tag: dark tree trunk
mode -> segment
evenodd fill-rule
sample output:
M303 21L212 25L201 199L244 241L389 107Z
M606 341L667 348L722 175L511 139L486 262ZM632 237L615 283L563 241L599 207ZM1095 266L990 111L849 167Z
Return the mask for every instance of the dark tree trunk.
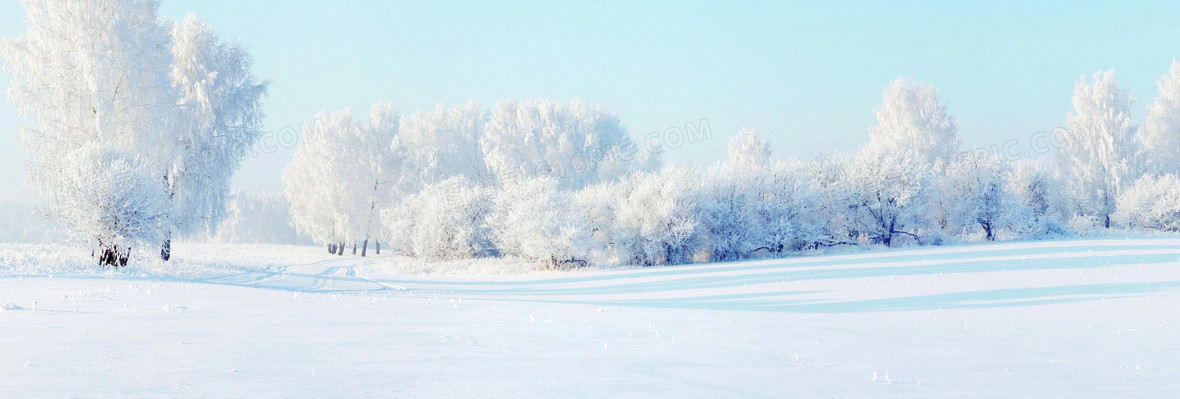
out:
M333 244L327 244L328 253L331 254L335 254L335 245Z
M354 243L352 247L352 255L357 255L357 245L354 241Z
M379 255L380 255L381 246L380 245L379 241L376 241L375 239L375 246L376 254Z
M361 257L365 257L367 253L368 241L370 240L366 239L363 244L361 251Z
M169 261L171 256L171 250L170 239L166 239L162 245L160 255L161 255L161 259L165 261Z
M338 244L337 250L337 254L338 256L342 256L344 253L345 248L345 244L346 243L342 242Z
M124 250L116 246L108 247L100 245L100 256L97 263L101 266L111 266L115 268L121 267L125 267L128 263L130 252L130 247Z

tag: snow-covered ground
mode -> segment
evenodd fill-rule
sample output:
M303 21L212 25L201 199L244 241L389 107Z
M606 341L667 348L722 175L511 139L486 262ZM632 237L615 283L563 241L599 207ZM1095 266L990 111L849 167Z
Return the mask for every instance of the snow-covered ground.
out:
M404 258L333 256L311 247L178 245L173 264L139 266L113 272L89 266L87 256L61 247L0 245L0 397L768 397L1176 397L1180 384L1180 238L1150 237L1127 239L1094 239L913 249L690 266L532 273L473 277L405 274Z

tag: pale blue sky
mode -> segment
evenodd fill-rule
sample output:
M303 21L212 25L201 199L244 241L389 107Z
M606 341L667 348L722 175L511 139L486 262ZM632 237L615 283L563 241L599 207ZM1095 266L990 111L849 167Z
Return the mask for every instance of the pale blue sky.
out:
M449 106L476 99L489 109L499 98L582 98L617 112L635 137L708 118L715 139L668 150L669 161L707 163L724 157L725 138L744 126L753 127L771 142L777 156L806 158L820 152L849 151L864 143L881 90L893 77L913 77L936 85L958 121L965 144L975 146L997 144L1013 138L1026 142L1033 133L1060 125L1069 109L1073 84L1080 75L1114 67L1123 85L1137 94L1136 117L1156 95L1155 81L1180 53L1180 5L1173 1L1111 2L877 2L661 2L571 1L537 2L247 1L163 0L162 13L174 20L193 10L226 39L241 39L256 57L255 74L273 82L266 104L268 130L297 126L318 111L352 107L363 116L372 101L392 101L404 114L441 102ZM33 190L22 185L25 156L19 145L16 108L6 100L0 104L0 188L0 200L31 200ZM281 190L280 173L291 149L249 159L235 182L251 190ZM0 2L0 36L23 33L23 10L17 1ZM0 89L8 87L10 77L0 74Z

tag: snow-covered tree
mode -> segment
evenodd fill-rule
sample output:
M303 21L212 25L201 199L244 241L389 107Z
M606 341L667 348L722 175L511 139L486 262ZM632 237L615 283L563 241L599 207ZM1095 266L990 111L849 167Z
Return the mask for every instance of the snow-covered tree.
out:
M1007 190L1015 196L1019 208L1026 212L1028 216L1024 221L1021 234L1033 238L1040 238L1052 235L1063 235L1067 233L1065 226L1066 199L1050 162L1046 159L1033 159L1015 162L1012 166Z
M290 206L283 193L273 192L248 193L236 190L230 194L231 200L228 207L228 215L225 221L219 224L216 235L211 237L211 241L225 243L276 244L311 244L307 238L299 235L291 224Z
M557 178L562 189L577 189L602 180L600 176L600 168L605 166L611 177L617 177L636 163L638 151L617 116L598 106L592 106L578 99L567 105L549 100L533 100L515 101L503 100L498 103L481 142L487 165L500 182L543 176Z
M406 164L404 174L410 185L405 191L412 193L424 185L439 183L452 177L461 176L478 184L487 185L489 178L480 141L484 133L487 117L476 102L471 102L463 106L447 109L440 105L429 111L419 111L402 119L396 138L392 144L393 151L403 153Z
M945 105L940 104L937 90L934 86L913 80L900 78L891 82L882 94L882 102L875 110L877 124L870 129L871 146L880 146L889 151L899 151L910 150L916 152L927 164L933 164L938 158L948 162L958 154L960 141L957 135L957 125L954 119L947 114Z
M669 166L658 172L637 174L626 179L630 189L621 199L616 211L612 243L619 256L627 263L642 265L679 264L690 262L701 248L704 236L700 223L698 206L699 186L699 174L695 169L685 166Z
M1159 94L1147 110L1146 120L1137 136L1144 170L1153 173L1166 174L1180 172L1180 62L1173 60L1168 74L1158 81Z
M497 254L487 220L493 209L492 195L490 191L461 176L448 179L436 184L426 186L418 193L402 199L399 203L381 213L390 235L391 249L403 254L429 259L458 259L493 255Z
M819 246L852 245L860 236L859 224L855 222L858 217L856 210L858 204L853 196L853 185L851 184L853 160L846 156L841 155L825 154L817 157L807 163L805 172L811 179L821 198L821 207L818 212L821 219L821 225L825 226L820 236Z
M788 250L799 250L809 247L816 247L827 244L825 232L830 221L824 201L824 192L810 173L809 165L795 160L781 160L775 162L767 169L760 181L759 206L759 223L764 226L762 244L773 253L778 253Z
M759 139L756 132L752 129L745 128L741 130L738 135L729 139L728 150L729 162L735 166L753 168L766 166L770 164L772 152L769 144L767 141Z
M585 264L592 246L590 231L583 216L573 205L572 193L558 189L557 179L550 177L539 177L504 186L495 196L493 210L487 219L496 246L501 254L518 256L527 259L543 262L554 268L566 265L580 265Z
M65 164L51 170L52 178L61 185L59 189L49 192L48 203L53 215L80 237L91 244L101 265L126 266L133 248L155 248L163 239L169 224L170 201L167 193L144 160L130 153L93 143L67 153Z
M1149 229L1172 232L1180 232L1180 179L1175 175L1165 175L1161 176L1145 175L1126 188L1117 199L1117 212L1111 216L1117 224L1133 229Z
M949 208L948 222L952 230L960 230L966 236L972 229L982 229L984 240L993 241L1001 230L1012 230L1021 216L1021 205L1015 196L1007 190L1010 171L999 156L989 154L983 151L970 151L956 161L949 164L941 188Z
M158 2L152 1L25 0L27 35L5 39L0 47L14 80L8 94L33 123L22 130L22 140L32 155L29 177L48 197L60 190L77 190L62 183L60 169L69 162L67 149L95 144L120 149L141 160L169 194L170 218L166 230L184 234L214 227L223 215L228 181L244 152L256 139L260 125L260 100L266 88L249 75L250 59L240 45L224 45L194 16L169 30L158 17ZM164 236L161 255L169 258L168 235Z
M292 222L298 231L342 255L348 243L357 244L363 242L362 256L368 243L384 232L379 213L390 205L392 187L400 176L401 171L388 146L397 133L398 119L395 111L387 104L373 105L368 125L362 125L355 120L350 109L329 114L319 113L313 122L303 128L303 145L296 152L284 171L285 194L291 204Z
M863 239L888 246L897 246L899 236L911 238L921 244L920 233L927 227L930 184L928 166L924 163L925 159L915 151L909 150L892 151L880 146L869 145L861 150L854 161L846 181L848 193L846 206L853 212L852 221L855 225L854 229Z
M170 74L174 88L181 96L176 102L177 119L171 135L167 135L163 149L171 150L152 152L163 159L156 160L165 169L164 178L174 206L173 223L178 232L185 234L200 232L213 233L226 214L226 200L230 190L230 182L242 159L261 134L263 114L260 101L267 93L267 83L258 81L251 73L252 58L240 43L223 43L204 22L192 14L172 27L172 59ZM166 240L163 255L167 260L169 244Z
M1101 226L1110 227L1110 216L1115 210L1115 202L1121 187L1134 177L1132 161L1136 154L1134 137L1135 129L1130 123L1130 109L1135 99L1127 91L1118 89L1118 82L1113 70L1093 74L1092 78L1084 77L1076 83L1073 99L1074 111L1067 116L1067 128L1062 137L1063 145L1057 154L1060 171L1065 174L1066 189L1071 195L1077 215L1094 219Z
M698 203L701 224L713 260L729 260L745 258L760 250L775 253L801 248L818 242L825 224L821 215L823 196L803 164L792 160L772 162L770 158L770 147L765 141L759 140L753 131L747 129L729 141L729 163L715 165L703 176Z
M767 228L762 211L761 194L766 175L760 170L732 163L715 165L703 176L699 201L701 225L707 238L711 261L735 260L748 257L756 250L766 245ZM735 142L731 139L731 159L734 159L732 148Z

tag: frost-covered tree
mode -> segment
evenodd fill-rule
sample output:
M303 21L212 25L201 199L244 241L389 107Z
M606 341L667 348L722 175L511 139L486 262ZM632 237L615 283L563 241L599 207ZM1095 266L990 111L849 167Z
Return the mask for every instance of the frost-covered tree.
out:
M236 190L231 193L227 219L219 225L215 236L211 237L211 241L225 243L274 244L311 244L307 238L299 235L291 224L290 207L289 203L283 194L278 192L269 192L249 193Z
M400 176L399 161L387 147L397 133L398 119L396 112L386 104L373 105L368 125L362 125L355 120L350 109L329 114L319 113L311 124L305 126L303 130L304 143L296 152L284 171L285 194L291 205L292 221L297 231L310 237L318 243L329 245L329 250L342 255L347 244L363 243L362 256L368 243L384 232L380 219L380 211L390 205L392 186Z
M729 163L715 165L703 176L698 201L701 225L713 260L731 260L749 257L759 250L775 253L798 249L818 242L825 224L821 213L824 197L802 163L788 160L772 162L770 158L770 147L766 142L758 139L753 131L746 130L729 141Z
M50 191L47 199L53 215L71 229L73 233L90 243L101 265L126 266L133 248L155 248L163 239L169 224L170 201L167 193L144 160L128 152L93 143L68 152L64 165L46 171L61 185L59 189Z
M558 189L557 179L550 177L539 177L504 186L495 196L493 209L487 220L496 247L501 254L518 256L525 259L543 262L554 268L566 265L584 265L592 248L590 232L584 217L573 205L573 193Z
M862 239L887 246L897 246L899 236L909 237L921 244L920 234L927 225L930 184L928 166L917 152L908 150L894 151L871 145L861 149L853 163L846 181L848 192L846 205L853 213L854 231L858 232Z
M728 163L714 166L703 176L699 201L701 224L707 238L711 261L724 261L740 259L748 257L756 250L765 245L768 227L761 212L763 208L761 194L766 174L757 169ZM732 148L735 142L731 139L731 159L734 159Z
M700 225L698 203L700 174L693 168L684 166L669 166L658 172L637 174L627 178L628 193L620 199L616 211L612 243L619 256L627 263L642 265L679 264L690 262L701 248L704 236Z
M940 104L937 90L934 86L913 80L900 78L891 82L882 94L882 102L875 110L877 124L870 129L871 145L880 146L889 151L899 151L910 150L915 152L929 164L933 164L938 158L948 162L958 154L960 141L957 135L957 125L954 119L947 114L945 105Z
M592 106L578 99L567 105L549 100L531 100L515 101L503 100L498 103L481 142L487 165L500 182L543 176L556 177L563 189L577 189L601 180L600 168L609 171L608 175L616 177L628 169L634 169L639 152L616 115L598 106Z
M59 190L78 190L63 183L60 170L70 162L66 149L94 145L118 148L143 161L147 170L168 193L171 210L166 230L187 233L213 228L223 215L229 179L246 149L256 140L260 126L260 100L266 88L249 75L250 59L240 45L222 45L206 26L192 16L169 30L159 18L157 1L46 0L25 2L28 31L24 37L7 38L0 47L14 80L8 94L33 123L22 130L22 141L32 153L29 177L50 198ZM167 232L161 254L166 259L170 257Z
M487 220L493 209L492 195L490 191L461 176L448 179L442 182L424 187L419 193L406 197L392 207L382 212L382 217L391 234L389 239L393 250L403 254L429 259L456 259L497 255Z
M1007 190L1010 171L999 156L989 154L983 151L971 151L948 165L942 184L943 194L949 207L949 225L967 235L969 230L982 229L984 240L994 241L1001 230L1011 230L1021 216L1021 205L1015 196Z
M260 101L267 94L267 83L258 81L251 73L252 58L240 43L223 43L204 22L192 14L172 27L172 60L170 71L173 87L179 94L175 110L179 115L173 128L174 134L168 135L161 150L153 153L164 158L157 161L164 169L165 184L173 203L173 225L182 235L202 232L213 233L226 214L226 200L229 194L232 176L261 133L263 114ZM168 259L169 243L165 241L162 255Z
M1072 197L1076 215L1094 219L1098 225L1110 228L1110 216L1115 210L1115 202L1121 187L1133 178L1132 160L1136 154L1134 137L1135 129L1130 123L1130 109L1135 99L1127 91L1118 89L1118 82L1113 70L1095 73L1091 78L1083 77L1075 86L1073 101L1074 111L1067 116L1067 128L1062 137L1063 145L1056 154L1060 170L1065 176L1066 188Z
M1180 179L1175 175L1165 175L1161 176L1147 175L1138 179L1121 193L1117 200L1117 211L1112 217L1117 224L1133 229L1149 229L1172 232L1180 232Z
M1148 107L1146 119L1137 136L1144 170L1152 173L1167 174L1180 172L1180 62L1173 60L1168 74L1157 81L1159 93L1154 102Z
M767 169L760 181L759 206L759 223L764 226L762 244L773 253L780 253L787 250L799 250L809 247L816 247L827 244L825 232L830 220L826 212L823 190L809 173L809 166L796 160L781 160L775 162Z
M1028 217L1024 221L1021 234L1035 239L1055 234L1062 235L1067 233L1065 226L1066 201L1052 164L1046 159L1033 159L1015 162L1012 166L1007 190L1014 195L1018 203L1019 208L1027 212Z
M820 236L819 246L852 245L860 236L859 224L855 222L858 216L856 212L858 203L853 196L852 174L853 160L845 155L819 155L806 164L806 173L821 196L821 207L818 213L824 228Z
M769 144L767 141L759 139L756 132L752 129L745 128L741 130L738 135L729 139L728 150L729 162L735 166L753 168L766 166L770 164L772 152Z
M402 119L396 138L392 144L393 151L404 154L406 165L403 172L409 186L403 190L412 193L424 185L436 184L453 177L461 176L478 184L483 184L489 180L488 172L480 142L484 132L487 117L476 102L471 102L463 106L447 109L440 105L429 111L419 111Z

